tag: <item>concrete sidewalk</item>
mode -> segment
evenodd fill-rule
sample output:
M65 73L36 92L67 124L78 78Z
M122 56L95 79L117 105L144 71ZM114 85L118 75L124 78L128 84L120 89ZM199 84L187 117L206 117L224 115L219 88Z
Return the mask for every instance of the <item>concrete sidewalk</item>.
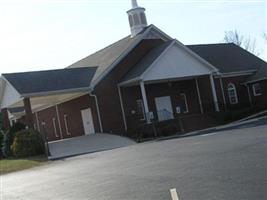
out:
M99 134L86 135L78 137L67 139L62 140L53 142L49 142L49 148L51 155L49 158L50 160L60 159L73 156L102 151L107 150L134 145L135 143L134 141L127 138L115 135L107 134L103 134L97 133Z

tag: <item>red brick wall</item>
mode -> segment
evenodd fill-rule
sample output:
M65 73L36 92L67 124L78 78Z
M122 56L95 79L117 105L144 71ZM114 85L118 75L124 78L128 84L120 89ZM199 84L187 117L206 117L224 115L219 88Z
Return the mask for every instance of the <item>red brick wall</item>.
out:
M71 137L80 136L84 134L83 123L82 121L81 110L91 108L94 126L96 132L100 132L100 128L98 120L96 106L94 98L87 95L82 96L63 103L59 104L58 107L59 115L63 138L67 138ZM51 141L61 139L61 137L58 120L55 106L48 108L38 112L38 117L41 134L46 134L48 140ZM71 135L68 135L65 127L64 114L66 114L67 118L68 128ZM56 120L56 128L58 137L56 137L53 124L53 118L57 119ZM34 123L37 124L35 114L34 115ZM45 122L45 126L42 126L42 122Z
M196 80L188 80L184 81L174 82L169 83L165 83L151 84L145 85L148 103L149 110L155 112L156 112L155 97L170 96L174 115L174 117L186 115L190 115L193 113L200 113L200 108L195 81ZM136 112L137 110L137 106L136 99L142 99L141 95L140 86L133 86L129 87L122 88L122 95L127 123L129 129L135 128L138 124L142 124L145 122L140 120L140 116L138 116ZM180 94L182 93L186 94L189 112L185 114L184 113L176 114L176 107L181 105L181 99ZM132 111L136 111L133 115Z
M100 130L97 116L97 112L94 99L88 95L86 95L63 103L58 105L59 114L64 138L83 135L84 133L83 123L82 121L81 110L88 109L86 108L91 108L92 114L95 130L96 132L100 132ZM71 135L67 135L67 132L65 126L64 117L65 113L68 117L68 128Z
M211 87L210 78L208 74L207 76L203 76L198 78L199 89L202 102L203 106L204 113L209 112L214 112L215 110L214 104L212 91Z
M232 110L246 108L250 107L249 97L248 94L246 86L241 83L243 83L247 80L248 76L239 76L235 77L228 77L222 78L223 86L225 95L227 110ZM234 84L236 88L238 99L238 104L230 104L227 88L228 84L230 84L230 83Z
M112 132L117 134L121 134L125 133L122 114L119 97L117 85L125 74L146 54L154 47L162 43L163 40L155 39L153 40L144 40L127 55L108 75L97 85L95 89L95 93L98 98L104 132Z
M180 94L183 93L185 94L187 99L188 109L189 110L188 114L193 113L200 113L200 109L197 92L196 85L194 80L187 80L185 81L174 82L168 83L152 84L146 85L146 89L148 102L150 108L154 111L156 111L155 98L157 97L166 96L170 96L172 104L174 116L176 116L176 107L181 105L181 99Z
M254 84L250 84L248 85L249 87L250 92L253 106L266 107L267 105L267 80L265 80L257 82L260 84L262 92L262 94L258 96L254 96L252 86Z
M45 137L46 135L47 140L50 141L62 139L60 137L60 131L57 118L56 111L55 107L51 107L41 111L37 112L38 118L39 123L40 131ZM53 118L57 119L56 120L56 129L58 136L56 136L56 134L54 130L53 122ZM35 119L34 121L36 124L36 117L33 118ZM44 121L45 125L42 124Z

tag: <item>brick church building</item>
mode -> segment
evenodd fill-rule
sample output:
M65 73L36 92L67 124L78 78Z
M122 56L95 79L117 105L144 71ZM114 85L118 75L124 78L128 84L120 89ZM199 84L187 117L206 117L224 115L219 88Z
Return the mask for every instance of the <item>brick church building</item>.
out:
M216 119L212 117L219 113L229 112L257 106L264 108L267 104L267 66L266 62L238 46L234 44L219 44L185 45L165 33L154 25L147 25L145 9L137 5L136 0L132 0L132 8L127 12L131 31L130 35L74 63L63 69L2 74L0 81L0 102L4 128L8 129L13 122L19 121L47 135L49 141L58 140L88 134L100 133L129 134L138 127L148 125L154 122L161 123L179 123L174 119L181 119L184 131L194 130L216 125Z

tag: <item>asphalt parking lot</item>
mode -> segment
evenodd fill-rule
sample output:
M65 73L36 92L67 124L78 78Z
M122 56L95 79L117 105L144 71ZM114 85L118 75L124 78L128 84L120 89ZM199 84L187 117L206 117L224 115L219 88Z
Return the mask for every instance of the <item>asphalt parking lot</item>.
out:
M176 187L180 200L253 200L260 200L267 199L267 124L262 121L258 124L244 125L230 130L190 137L144 143L122 148L55 161L49 165L6 175L1 176L2 187L1 192L2 200L40 200L44 199L67 200L77 199L82 200L164 200L171 199L169 190Z

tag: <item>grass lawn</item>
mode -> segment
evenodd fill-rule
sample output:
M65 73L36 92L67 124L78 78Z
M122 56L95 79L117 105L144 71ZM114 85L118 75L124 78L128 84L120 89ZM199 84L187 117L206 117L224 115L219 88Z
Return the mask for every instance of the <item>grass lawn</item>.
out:
M42 157L37 157L39 158L21 159L8 159L0 160L0 175L13 172L22 170L27 169L34 167L43 165L49 162L44 158Z

